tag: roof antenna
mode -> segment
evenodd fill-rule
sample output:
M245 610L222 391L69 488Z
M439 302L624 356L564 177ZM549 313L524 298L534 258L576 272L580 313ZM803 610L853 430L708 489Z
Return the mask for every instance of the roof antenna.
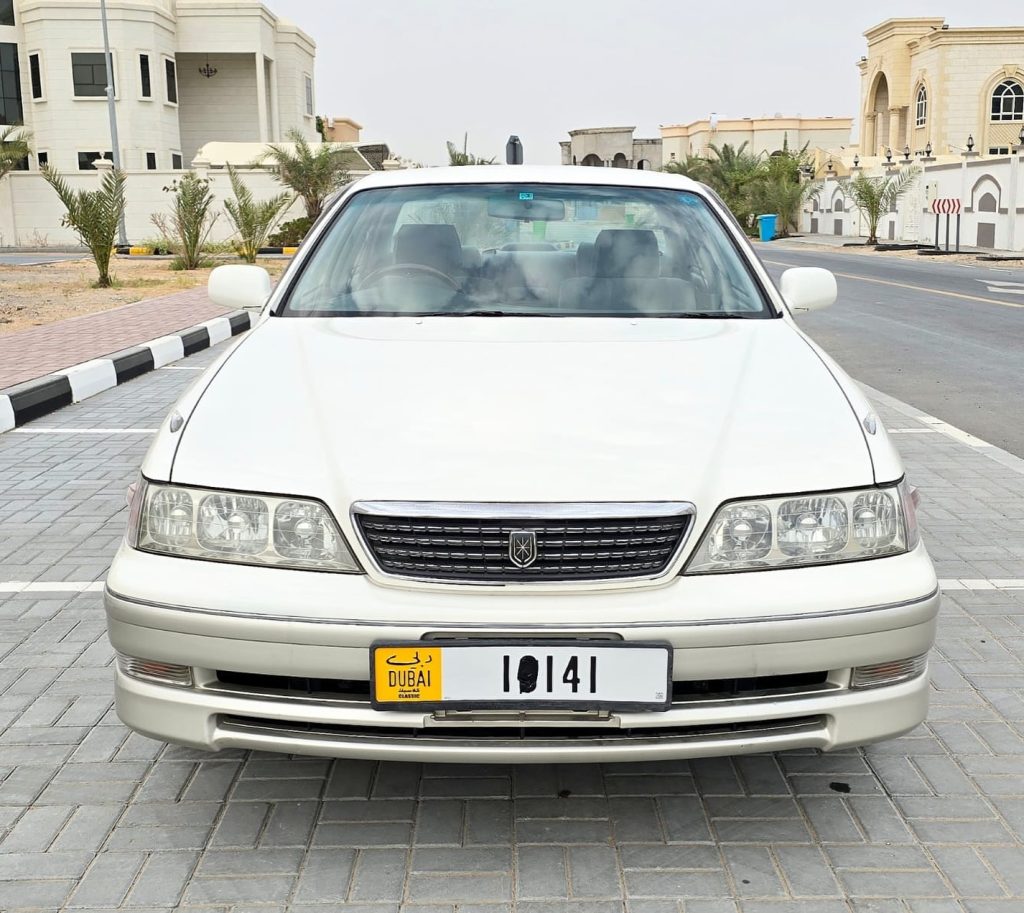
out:
M519 165L523 164L523 147L518 135L511 135L506 145L506 163L510 165Z

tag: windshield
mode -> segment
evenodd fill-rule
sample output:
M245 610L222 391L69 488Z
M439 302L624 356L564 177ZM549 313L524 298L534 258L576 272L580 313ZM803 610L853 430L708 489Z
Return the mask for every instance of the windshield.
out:
M698 194L665 189L538 184L474 184L396 187L368 190L354 194L320 241L289 294L281 314L288 316L456 316L747 318L775 316L721 222Z

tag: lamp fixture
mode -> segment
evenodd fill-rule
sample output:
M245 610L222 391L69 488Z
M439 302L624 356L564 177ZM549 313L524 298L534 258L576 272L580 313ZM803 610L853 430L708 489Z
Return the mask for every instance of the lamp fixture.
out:
M827 172L831 175L834 171L834 165L832 159L830 155L826 163Z
M929 158L931 157L933 147L930 141L926 144L925 151L925 156Z
M892 152L891 147L887 148L885 157L888 165L892 163Z
M859 163L860 159L858 154L855 154L853 160L853 164L855 168L859 167Z
M968 152L972 152L975 144L974 142L973 135L969 134L967 142L967 148Z
M1024 126L1022 126L1020 131L1018 135L1018 146L1024 146Z
M908 163L910 160L911 151L909 145L905 145L903 152L904 162Z
M218 71L216 67L210 66L209 57L207 54L205 65L199 68L199 72L207 79L211 78L216 75Z

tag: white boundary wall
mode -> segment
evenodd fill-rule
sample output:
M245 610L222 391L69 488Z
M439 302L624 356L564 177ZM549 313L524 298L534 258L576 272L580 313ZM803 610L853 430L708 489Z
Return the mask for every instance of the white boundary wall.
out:
M954 198L962 201L960 242L965 247L1024 252L1024 157L1022 153L1014 164L1012 157L969 159L965 163L934 165L923 168L912 188L900 201L896 212L883 216L878 227L878 240L932 244L936 242L935 217L928 207L934 198ZM818 195L817 208L812 204L806 205L801 221L801 231L854 237L867 237L866 222L845 195L846 178L825 181ZM945 247L946 219L941 216L937 240ZM950 246L955 244L956 216L950 218ZM868 177L883 176L883 169L864 170Z
M80 243L74 231L60 224L65 211L55 192L38 172L12 172L0 181L0 247L39 247L76 245ZM183 175L183 171L128 171L127 176L126 231L131 244L157 238L160 234L150 217L154 213L169 213L172 195L162 190ZM213 208L219 215L210 237L213 242L230 239L232 230L224 212L224 200L232 197L228 174L223 168L197 172L211 180L211 189L215 197ZM285 190L267 170L241 168L239 172L257 200L267 199ZM64 177L73 189L92 189L99 186L101 171L64 172ZM295 200L281 222L306 215L301 200Z

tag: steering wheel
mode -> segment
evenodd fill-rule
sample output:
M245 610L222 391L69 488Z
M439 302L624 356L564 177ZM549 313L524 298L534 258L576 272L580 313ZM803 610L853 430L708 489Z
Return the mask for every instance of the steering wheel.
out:
M459 288L459 284L454 278L436 268L422 264L411 263L388 264L375 270L363 280L359 288L364 288L374 284L382 278L388 275L405 275L418 273L441 282L456 292Z

